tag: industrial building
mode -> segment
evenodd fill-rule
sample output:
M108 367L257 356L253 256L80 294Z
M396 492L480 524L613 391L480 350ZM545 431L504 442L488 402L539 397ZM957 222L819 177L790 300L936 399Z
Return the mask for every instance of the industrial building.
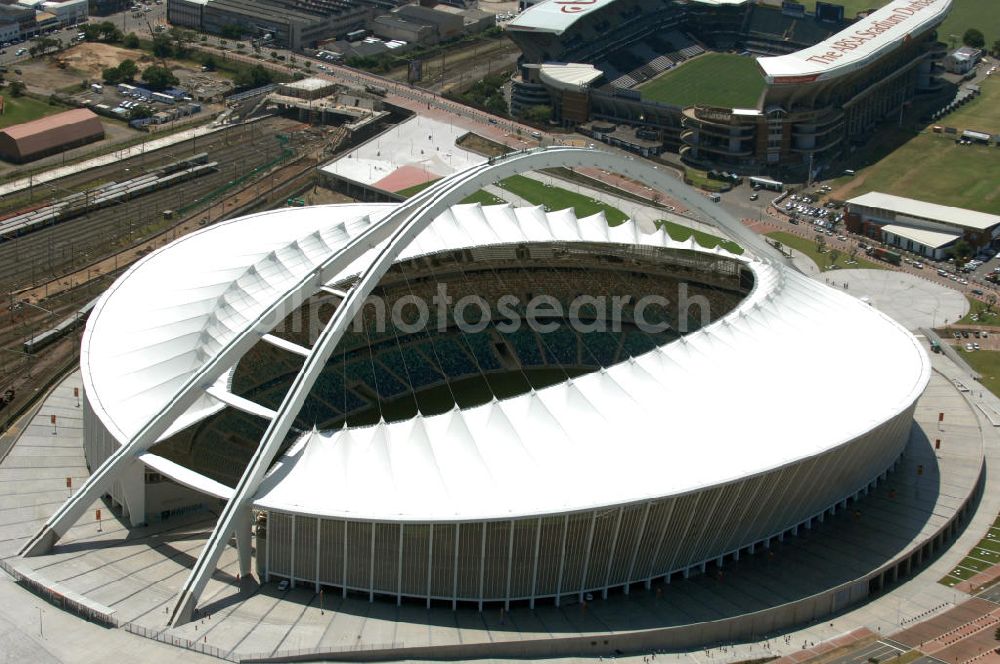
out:
M870 192L847 201L847 213L845 220L848 230L933 259L946 258L949 249L962 238L977 249L994 245L1000 234L1000 216L971 210L948 206L877 192Z
M315 45L320 41L364 27L373 13L372 5L362 3L352 3L345 0L320 0L312 2L307 0L168 0L167 15L170 23L214 34L220 34L234 26L239 27L247 38L265 40L276 45L298 51Z
M99 140L104 139L104 129L97 115L86 109L74 109L0 130L0 158L15 163L22 163L34 160Z

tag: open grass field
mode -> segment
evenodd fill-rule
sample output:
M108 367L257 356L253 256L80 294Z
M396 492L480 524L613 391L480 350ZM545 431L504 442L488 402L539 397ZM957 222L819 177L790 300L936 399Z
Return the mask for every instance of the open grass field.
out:
M961 46L961 39L966 30L970 28L976 28L983 32L986 39L986 46L988 50L996 39L1000 39L1000 17L996 0L954 0L950 12L938 32L939 40L950 46L952 34L957 38L957 45Z
M46 102L40 101L30 97L12 97L4 94L4 111L0 118L0 128L2 128L30 121L67 110L67 108L59 105L51 105Z
M821 271L831 270L835 264L838 269L888 269L885 265L857 256L854 263L850 263L850 256L845 253L841 252L835 263L831 259L830 251L819 252L815 241L807 239L785 232L778 231L765 234L769 237L782 243L786 248L801 252L815 262Z
M669 236L676 241L682 241L686 240L693 235L696 243L707 248L713 248L721 245L723 249L736 254L742 254L744 250L741 246L730 240L666 220L660 220L656 222L658 228L664 228Z
M859 171L855 177L837 183L831 197L844 200L872 191L876 191L1000 215L1000 150L995 147L957 145L952 137L928 131L912 138L880 161Z
M981 374L981 384L996 395L1000 396L1000 351L989 351L983 350L979 351L967 352L962 350L962 357L975 371Z
M504 180L499 183L502 188L535 205L543 205L548 211L556 211L568 208L574 208L576 216L580 219L603 211L609 226L615 226L620 224L628 219L627 215L616 208L594 200L585 195L580 194L519 175L515 175Z
M715 106L745 108L755 106L765 83L754 58L724 53L708 52L642 85L640 89L644 99L683 106L692 105L696 103Z
M980 86L982 95L937 122L941 125L958 128L963 130L970 129L982 131L994 134L1000 133L1000 77L996 74L984 80Z
M969 302L969 308L968 313L954 324L959 325L973 325L977 324L996 325L1000 319L1000 308L996 305L989 305L979 300L972 299L967 296L965 297Z

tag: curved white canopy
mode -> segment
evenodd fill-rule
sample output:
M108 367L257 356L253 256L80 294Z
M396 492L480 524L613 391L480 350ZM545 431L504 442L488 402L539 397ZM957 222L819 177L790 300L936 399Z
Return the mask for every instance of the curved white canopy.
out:
M467 520L550 513L628 502L695 490L793 462L852 440L911 405L930 377L927 356L912 335L883 314L849 296L780 266L749 262L758 280L754 290L729 316L700 331L636 359L543 390L465 410L370 427L307 435L275 466L256 497L258 507L324 516L423 521ZM88 325L81 364L91 403L110 431L126 437L158 410L173 388L249 314L268 305L271 294L394 206L361 204L289 209L255 215L199 231L141 261L98 305ZM692 242L676 243L662 232L643 236L631 222L610 229L600 216L577 221L571 210L546 214L539 208L453 206L408 247L400 259L447 249L511 242L587 241L697 248ZM342 273L355 274L368 259L366 255Z

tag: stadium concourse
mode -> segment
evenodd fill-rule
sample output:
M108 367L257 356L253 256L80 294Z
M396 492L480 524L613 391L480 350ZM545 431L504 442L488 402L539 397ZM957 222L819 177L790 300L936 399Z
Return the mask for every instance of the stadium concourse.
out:
M16 484L7 536L4 566L24 584L91 619L159 640L230 658L308 653L373 659L553 656L687 648L778 633L852 608L949 559L948 545L993 497L985 493L984 428L944 357L933 372L923 344L890 318L848 295L800 275L726 212L663 172L632 159L592 150L556 148L519 153L465 168L398 205L359 205L279 210L217 224L155 252L132 268L99 302L85 332L80 374L60 386L61 412L39 412L1 468ZM741 256L640 232L631 222L610 229L600 215L580 220L569 211L453 205L486 183L515 173L570 164L625 173L669 195L743 245ZM661 295L653 332L640 307L626 309L612 335L578 329L572 316L547 315L548 330L511 330L485 308L472 330L462 326L459 306L442 311L437 330L395 317L387 328L367 313L348 329L372 293L391 305L447 285L459 303L470 292L494 301L516 293L519 304L541 294L570 310L587 283L593 295ZM866 337L843 376L814 369L817 337L847 338ZM923 587L913 609L941 606L949 589ZM702 301L700 320L667 297L683 289ZM57 481L92 472L60 508ZM297 314L319 323L312 332L282 325ZM607 315L590 299L583 317L591 327ZM103 506L108 527L96 532L90 517Z

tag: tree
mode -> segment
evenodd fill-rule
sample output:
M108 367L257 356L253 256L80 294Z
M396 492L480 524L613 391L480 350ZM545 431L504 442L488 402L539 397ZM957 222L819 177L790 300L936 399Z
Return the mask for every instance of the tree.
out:
M130 33L123 38L123 47L131 49L135 49L140 47L140 41L138 36L134 33Z
M956 268L961 267L973 253L973 247L965 240L960 238L949 250L951 257L955 259Z
M101 41L110 42L118 42L122 40L124 35L121 30L116 27L115 24L109 21L105 21L98 24L97 25L98 30Z
M825 237L818 233L815 237L817 250L819 253L823 253L825 251L826 241Z
M1000 57L1000 39L997 39L992 46L992 52L995 57Z
M102 78L105 83L111 85L115 85L121 82L121 76L118 67L111 67L102 69Z
M971 28L964 33L962 40L964 44L971 47L980 49L984 47L986 42L983 34L979 29Z
M139 73L139 68L133 60L129 59L125 59L117 67L121 81L125 82L134 80L135 76Z
M26 89L26 84L22 81L12 81L9 85L9 92L12 97L19 97L23 95Z
M840 257L841 253L838 249L834 248L829 251L830 264L831 266L836 264Z
M552 113L551 107L547 105L532 105L524 111L524 118L528 121L537 124L542 124L546 123L551 119Z
M142 79L151 89L160 90L179 84L179 80L168 68L157 65L153 65L146 68L142 73Z
M234 78L234 82L237 88L246 89L260 87L270 83L274 80L271 72L266 69L261 65L256 65L252 67L240 70Z
M202 63L206 71L216 71L216 61L213 55L207 53L202 59Z
M131 108L129 115L129 119L132 120L148 118L153 116L153 112L151 108L145 105L141 105Z
M152 49L153 55L159 58L164 58L172 56L174 53L174 48L169 37L163 34L158 34L153 36L152 45Z
M222 29L220 35L228 39L239 40L243 35L243 30L239 25L233 24L227 24Z

